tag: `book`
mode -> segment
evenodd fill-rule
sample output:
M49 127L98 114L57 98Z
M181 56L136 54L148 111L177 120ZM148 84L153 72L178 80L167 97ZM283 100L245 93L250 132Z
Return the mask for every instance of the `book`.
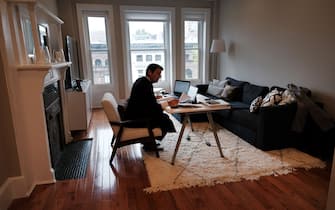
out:
M231 105L227 102L221 99L205 99L207 100L203 100L200 102L208 106L221 106L225 105L227 106Z

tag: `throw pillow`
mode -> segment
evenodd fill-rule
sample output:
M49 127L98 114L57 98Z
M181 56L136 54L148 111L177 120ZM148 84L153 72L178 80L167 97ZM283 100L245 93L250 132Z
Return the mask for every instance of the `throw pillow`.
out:
M262 96L259 96L255 98L251 103L250 108L250 112L255 113L253 112L257 112L262 103L263 99Z
M212 85L219 87L223 87L222 88L228 83L228 80L224 80L222 81L215 79L213 79L212 83L211 81Z
M220 96L221 92L223 91L223 87L221 87L215 86L210 84L208 87L207 92L209 94L217 97Z
M292 103L296 101L296 99L293 93L287 89L282 93L282 99L279 104L279 105L283 105Z
M282 95L281 97L282 92L277 90L278 89L274 89L266 95L263 100L261 106L264 107L277 105L282 99Z
M232 101L236 99L239 93L239 88L235 86L229 85L227 84L223 89L222 94L221 92L221 97L229 101Z
M220 96L222 92L224 87L228 81L226 80L222 81L214 79L212 79L214 80L210 82L207 90L207 93L214 96L219 97L220 97Z

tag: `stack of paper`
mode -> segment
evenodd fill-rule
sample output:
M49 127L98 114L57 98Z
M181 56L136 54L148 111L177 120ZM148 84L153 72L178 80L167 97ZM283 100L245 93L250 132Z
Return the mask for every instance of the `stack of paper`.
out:
M219 106L226 105L228 106L231 105L227 102L221 99L210 99L206 100L203 100L200 102L208 106Z

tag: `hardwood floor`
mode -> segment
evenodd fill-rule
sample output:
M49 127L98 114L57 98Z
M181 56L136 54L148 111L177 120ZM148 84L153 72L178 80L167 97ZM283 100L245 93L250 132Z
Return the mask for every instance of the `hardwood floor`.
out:
M43 209L47 210L66 209L76 210L81 209L85 210L126 209L150 209L154 210L161 209L180 209L184 210L191 209L251 209L255 210L284 209L290 209L294 210L301 209L325 209L330 175L330 163L326 169L299 170L288 175L274 177L272 176L263 177L256 181L245 181L225 184L208 187L180 189L150 194L145 193L142 189L150 185L143 162L139 144L122 148L117 154L114 161L114 170L109 166L111 131L110 127L102 110L94 110L93 116L90 127L87 133L76 135L76 139L88 137L93 137L93 144L86 178L73 180L59 181L54 184L36 186L30 197L14 200L9 210L38 210Z

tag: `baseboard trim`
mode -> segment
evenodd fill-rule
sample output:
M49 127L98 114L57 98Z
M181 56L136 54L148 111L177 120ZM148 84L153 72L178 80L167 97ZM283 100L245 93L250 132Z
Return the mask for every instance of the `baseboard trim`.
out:
M0 210L4 210L8 208L12 201L17 198L24 197L26 196L26 192L25 181L23 176L19 176L15 177L9 177L1 187L0 190Z
M28 190L28 186L26 186L25 180L23 176L19 176L15 177L9 177L0 188L0 210L4 210L8 208L13 200L18 198L29 197L32 192L37 185L47 184L51 184L56 182L57 181L53 178L54 179L35 183L31 185L29 189Z

